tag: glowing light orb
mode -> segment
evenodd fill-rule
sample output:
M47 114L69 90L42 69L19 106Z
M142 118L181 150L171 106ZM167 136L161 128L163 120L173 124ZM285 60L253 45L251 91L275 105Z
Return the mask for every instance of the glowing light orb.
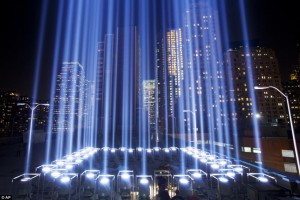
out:
M49 167L43 167L42 170L42 172L47 173L51 171L51 168Z
M66 163L65 168L69 170L73 168L73 165L69 164L67 164Z
M87 173L86 176L87 178L91 179L95 178L96 174L92 173Z
M26 182L32 179L28 177L25 177L20 180L22 182Z
M189 182L189 180L185 178L180 178L179 181L179 183L184 184L188 184Z
M223 177L219 177L219 181L223 183L227 183L229 180L227 178Z
M211 165L211 168L214 169L219 169L220 166L219 165L214 163L214 164Z
M235 173L230 171L231 172L227 172L226 175L230 177L235 177Z
M109 183L109 179L105 177L100 179L100 184L105 185L107 185Z
M154 147L154 149L153 147L154 151L157 151L155 152L159 151L159 147Z
M237 167L233 169L237 172L242 172L243 170L243 168L241 167Z
M268 179L265 177L261 176L257 178L259 181L264 183L268 182Z
M53 171L51 174L52 177L54 178L58 178L61 174L61 173L57 171Z
M67 176L63 176L63 178L62 176L60 180L61 182L62 183L69 183L71 179L69 179L71 178Z
M225 161L220 161L219 164L222 165L226 165L228 163Z
M191 175L195 178L201 178L202 174L201 176L201 173L197 172L195 172Z
M137 151L141 152L143 150L140 146L139 148L138 146Z
M130 177L131 176L127 173L125 173L121 175L121 178L124 179L129 179Z
M145 178L141 178L143 179L140 179L140 183L144 185L148 184L149 182L149 180Z

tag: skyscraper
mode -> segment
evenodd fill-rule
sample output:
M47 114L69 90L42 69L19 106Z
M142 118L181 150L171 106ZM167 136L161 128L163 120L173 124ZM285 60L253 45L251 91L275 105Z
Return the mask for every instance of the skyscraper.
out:
M200 127L200 132L208 132L212 134L221 131L221 126L226 126L225 117L227 114L225 110L225 91L226 87L224 83L225 79L221 53L222 51L221 47L218 26L218 14L210 1L200 1L197 3L191 4L186 13L185 11L183 24L184 64L184 100L183 109L196 114L196 119L192 119L191 116L187 120L197 123L196 127Z
M258 113L253 113L252 108L252 100L249 95L249 91L254 89L248 87L247 78L249 70L253 70L253 81L255 86L273 86L282 91L281 79L279 71L278 62L274 50L258 46L250 47L250 51L247 55L243 46L241 46L228 50L227 52L230 61L233 73L233 80L236 98L237 118L240 122L246 121L256 116L260 115L260 122L264 124L275 125L286 122L287 116L284 99L276 90L260 90L256 91L257 97ZM252 69L248 69L246 62L246 57L250 58L252 65ZM240 123L242 125L246 124Z
M15 120L16 109L17 103L19 99L20 98L18 93L14 92L1 92L0 95L0 136L7 136L12 134L15 122L17 122L17 120Z
M156 133L156 119L157 115L156 110L156 102L155 93L156 89L155 87L156 85L156 81L154 80L144 80L143 83L143 108L146 112L147 120L148 131L149 131L151 135L151 139L154 139L154 137L157 137L155 133Z
M53 132L66 133L73 133L78 128L82 126L82 122L85 112L85 107L84 103L85 95L85 81L84 68L80 63L76 62L63 62L61 69L57 76L53 112Z
M107 128L112 126L107 126L112 120L113 104L110 99L111 99L114 93L114 86L113 82L115 77L114 78L115 69L114 71L115 61L115 52L116 54L115 47L115 38L113 34L106 34L103 41L98 43L97 56L97 65L95 77L95 104L94 102L95 108L95 127L96 125L95 131L98 133L103 133L104 127L108 132ZM104 126L105 122L106 124L106 129ZM111 128L108 129L111 130Z
M286 82L283 85L285 92L288 95L290 106L292 116L294 125L296 129L296 131L300 130L300 66L296 65L297 66L294 66L293 70L290 74L290 79Z

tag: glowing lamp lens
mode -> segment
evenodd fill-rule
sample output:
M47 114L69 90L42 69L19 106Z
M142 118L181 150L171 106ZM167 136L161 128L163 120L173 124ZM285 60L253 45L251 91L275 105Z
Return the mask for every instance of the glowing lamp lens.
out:
M103 185L107 185L109 183L109 179L105 177L100 179L100 183Z
M103 147L103 151L108 151L109 150L108 147L105 147L104 149Z
M69 161L73 160L73 156L68 156L65 158Z
M206 163L207 161L207 159L203 158L199 160L203 163Z
M142 148L137 148L137 149L139 152L142 151Z
M22 182L26 182L32 179L28 177L25 177L20 180Z
M228 179L224 177L221 177L220 176L219 181L223 183L227 183L228 181Z
M49 167L43 167L42 170L42 172L47 173L51 171L51 168Z
M129 179L130 177L130 175L126 173L125 173L121 175L121 178L124 179Z
M211 167L213 169L218 169L219 167L219 165L217 164L212 164Z
M51 174L52 177L54 178L58 178L61 174L61 173L57 171L53 171Z
M163 150L167 153L169 153L169 149L167 149Z
M181 184L188 184L189 183L188 179L184 178L180 178L179 181Z
M83 160L81 159L76 159L75 161L77 164L82 163Z
M220 161L219 164L222 165L226 165L228 163L225 161Z
M227 172L226 175L230 177L235 177L235 173L233 172Z
M195 178L201 178L201 173L197 172L195 172L191 175Z
M151 149L147 149L147 153L151 153Z
M73 165L69 164L68 164L64 167L67 169L72 169L73 167Z
M123 147L119 149L123 152L124 150L125 152L125 148Z
M59 180L63 183L67 183L70 182L70 177L66 176L64 176Z
M149 183L149 180L145 178L142 178L140 181L141 184L145 185Z
M194 159L195 158L199 158L199 155L197 154L193 154Z
M86 176L87 178L91 179L95 178L96 174L92 173L87 173Z
M116 150L114 148L110 150L112 151L110 152L115 153Z
M133 153L133 149L129 149L129 151L128 149L129 153Z
M214 157L213 156L209 156L208 159L209 160L214 160Z
M156 151L159 151L159 148L157 147L153 149Z
M55 163L59 166L63 166L64 164L64 162L63 161L59 161Z
M264 177L260 176L262 177L258 177L258 179L259 181L264 183L268 182L268 179Z
M243 170L243 168L241 167L236 167L234 170L237 172L242 172Z

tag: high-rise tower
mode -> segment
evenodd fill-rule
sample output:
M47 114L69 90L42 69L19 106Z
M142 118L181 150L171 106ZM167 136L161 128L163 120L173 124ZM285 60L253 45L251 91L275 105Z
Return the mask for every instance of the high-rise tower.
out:
M63 62L60 72L57 76L56 85L55 95L54 99L53 122L53 132L64 133L73 133L77 127L81 127L83 117L85 113L85 107L84 103L85 95L85 78L83 66L77 62Z

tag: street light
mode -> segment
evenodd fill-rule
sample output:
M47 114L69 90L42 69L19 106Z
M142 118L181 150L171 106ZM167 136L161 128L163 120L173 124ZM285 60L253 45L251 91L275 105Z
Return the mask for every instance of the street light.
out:
M196 147L197 145L197 137L196 122L196 113L194 111L188 110L183 110L183 112L189 112L193 114L193 118L194 118L193 122L194 130L194 137L193 140L194 138L194 143Z
M37 103L36 106L32 107L27 103L17 103L17 106L27 106L33 111L39 106L43 105L44 106L48 106L51 104L47 104L45 103L41 104Z
M289 102L288 96L286 95L281 91L277 88L273 86L266 86L262 87L258 86L254 86L254 89L258 90L273 89L277 90L280 94L286 98L286 102L287 104L289 117L290 125L291 128L293 141L295 153L297 164L298 171L298 175L300 175L300 166L299 162L298 151L296 139L294 131L293 122L292 118L291 113Z
M33 125L33 121L32 117L33 119L34 110L39 106L49 106L50 104L43 103L43 104L36 103L36 105L32 107L32 106L27 103L21 102L23 103L17 103L17 106L28 106L31 110L30 121L29 132L28 143L27 150L26 163L25 172L28 172L29 171L30 161L31 146L32 134Z

